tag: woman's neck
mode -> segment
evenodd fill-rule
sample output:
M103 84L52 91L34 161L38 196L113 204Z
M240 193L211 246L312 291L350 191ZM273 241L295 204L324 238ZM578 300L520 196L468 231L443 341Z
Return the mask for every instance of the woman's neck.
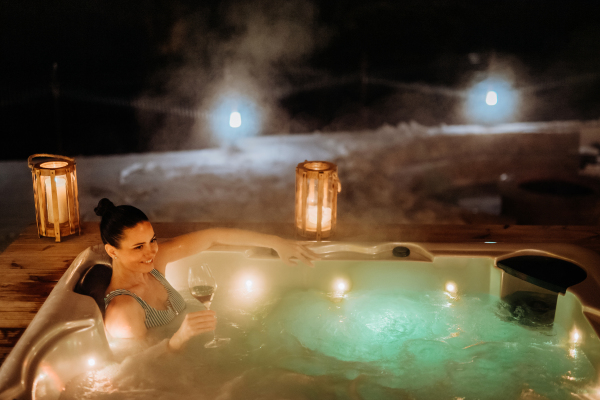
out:
M120 288L128 288L140 285L144 285L147 281L148 275L147 273L132 271L125 268L117 261L113 261L113 273L111 281L111 285Z

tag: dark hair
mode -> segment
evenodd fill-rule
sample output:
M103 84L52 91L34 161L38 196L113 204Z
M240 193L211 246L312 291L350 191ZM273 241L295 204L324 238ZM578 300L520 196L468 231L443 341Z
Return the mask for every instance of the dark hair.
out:
M102 198L94 210L97 215L102 217L100 224L101 237L104 244L109 244L120 249L120 242L123 236L124 230L135 227L138 223L149 220L143 212L137 208L129 205L125 205L115 206L108 198Z

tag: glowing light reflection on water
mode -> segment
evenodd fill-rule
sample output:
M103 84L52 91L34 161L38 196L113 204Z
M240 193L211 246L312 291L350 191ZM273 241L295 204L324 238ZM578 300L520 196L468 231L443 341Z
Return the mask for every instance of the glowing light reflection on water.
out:
M205 349L201 338L190 346L183 355L170 358L159 356L152 362L129 361L129 373L144 372L143 378L116 376L108 386L114 392L110 398L131 398L132 386L146 395L153 389L153 398L177 398L183 393L202 393L204 397L277 399L292 394L297 398L384 399L390 398L441 399L467 398L490 399L516 399L524 394L555 399L572 398L571 393L585 392L596 379L596 372L575 343L564 344L570 333L555 328L534 329L511 322L505 308L498 306L498 299L487 295L460 295L447 308L448 298L444 292L410 292L350 291L341 302L335 302L325 293L309 290L288 293L281 298L271 297L268 303L237 308L228 315L220 315L219 335L232 338L229 345L219 349ZM86 393L87 398L95 398L94 393Z

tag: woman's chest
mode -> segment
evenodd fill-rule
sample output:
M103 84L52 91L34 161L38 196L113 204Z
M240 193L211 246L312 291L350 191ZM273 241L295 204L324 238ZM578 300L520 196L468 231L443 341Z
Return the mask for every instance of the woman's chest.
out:
M156 309L161 310L166 310L168 307L168 293L165 287L159 282L155 279L152 281L147 282L145 286L136 287L134 293L144 300L148 305Z

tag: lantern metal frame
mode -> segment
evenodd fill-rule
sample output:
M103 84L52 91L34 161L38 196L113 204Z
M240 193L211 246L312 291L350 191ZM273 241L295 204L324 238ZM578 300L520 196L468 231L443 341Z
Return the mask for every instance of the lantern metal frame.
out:
M296 233L300 236L319 241L330 237L335 233L337 218L337 193L341 191L341 183L338 177L337 164L325 161L305 161L296 166L296 190L295 219ZM316 211L316 215L312 215L314 221L308 221L311 217L310 211ZM323 215L331 213L329 221ZM328 212L324 213L327 208Z
M75 159L64 156L48 154L33 154L28 159L28 165L31 170L35 203L37 228L39 237L54 237L56 242L60 242L62 237L76 233L81 234L76 167ZM65 177L64 199L61 203L66 203L66 214L59 209L59 198L56 177ZM39 162L33 160L42 158ZM48 209L51 204L52 210Z

